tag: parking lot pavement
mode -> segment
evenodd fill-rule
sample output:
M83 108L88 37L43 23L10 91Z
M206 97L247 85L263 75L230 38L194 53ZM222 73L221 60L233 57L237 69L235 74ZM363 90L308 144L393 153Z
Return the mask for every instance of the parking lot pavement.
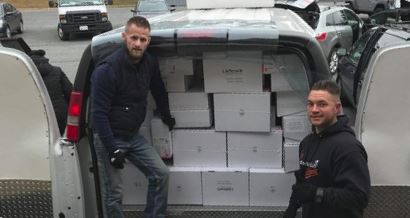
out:
M43 49L46 51L46 55L50 60L51 63L55 65L60 66L67 75L71 81L74 81L75 76L80 59L83 52L86 47L91 41L92 35L79 35L72 37L70 41L61 41L57 35L57 25L58 21L57 10L56 8L45 8L43 9L26 9L22 10L24 22L24 30L23 34L15 35L15 37L22 37L32 49ZM132 14L130 10L133 7L129 6L130 7L112 7L108 8L108 15L114 29L123 26L128 19Z

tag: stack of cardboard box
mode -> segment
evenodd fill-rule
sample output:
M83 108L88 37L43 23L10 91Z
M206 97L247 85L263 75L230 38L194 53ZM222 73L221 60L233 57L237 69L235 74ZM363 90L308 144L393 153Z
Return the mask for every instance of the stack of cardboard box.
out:
M169 163L171 174L169 192L169 204L259 206L287 206L294 178L292 171L298 169L298 148L300 140L311 131L305 112L305 100L308 88L305 66L296 55L267 55L259 51L231 51L229 52L208 52L199 57L161 57L161 73L166 85L169 95L171 113L176 119L176 127L171 133L159 118L149 117L153 143L163 159L170 159ZM145 178L139 174L137 181L125 183L139 188ZM125 199L128 203L143 204L144 199ZM139 195L145 196L146 190L141 185Z

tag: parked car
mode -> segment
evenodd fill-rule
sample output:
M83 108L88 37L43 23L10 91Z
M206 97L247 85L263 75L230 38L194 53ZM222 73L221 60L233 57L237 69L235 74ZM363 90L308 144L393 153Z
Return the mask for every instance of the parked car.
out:
M394 26L377 26L367 31L361 38L357 40L350 50L346 53L346 49L339 49L340 61L339 60L338 73L339 76L338 81L342 89L343 96L347 103L356 108L362 87L362 82L365 75L368 70L368 65L373 55L377 50L391 46L410 43L410 37L409 24L397 24Z
M107 8L103 0L96 0L92 1L84 0L77 0L73 1L69 0L59 0L58 9L58 17L59 21L57 25L57 33L60 40L64 41L69 40L71 35L76 34L98 34L112 30L112 25L109 19Z
M391 8L393 5L394 0L347 0L345 1L348 5L348 7L358 13L363 13L370 14L377 13L384 10Z
M319 42L321 46L324 53L328 60L330 72L334 81L337 77L337 68L338 62L337 49L342 48L349 49L352 45L362 34L363 22L353 11L345 7L337 6L332 7L325 7L321 8L320 14L315 25L311 27L313 27L316 33L316 38Z
M133 16L138 16L136 15L142 16L147 18L162 14L165 14L173 12L176 9L173 7L168 6L168 5L165 0L139 0L135 6L135 8L130 11L133 12Z
M336 80L337 76L337 67L338 63L337 48L344 48L349 49L352 45L362 34L363 22L351 9L341 6L319 6L315 0L310 2L297 0L298 1L292 1L275 4L275 7L280 7L287 8L294 11L315 30L315 37L320 44L325 56L327 58L331 75L333 80Z
M23 22L22 13L15 8L12 4L4 2L0 2L0 33L2 37L11 38L13 33L22 33L23 31Z

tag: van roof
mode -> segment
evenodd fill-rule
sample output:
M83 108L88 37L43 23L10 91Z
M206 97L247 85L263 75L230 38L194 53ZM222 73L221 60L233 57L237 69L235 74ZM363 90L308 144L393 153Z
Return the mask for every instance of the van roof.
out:
M277 8L233 8L229 9L193 10L186 10L170 14L154 17L150 19L150 22L153 30L160 30L170 28L170 27L182 29L186 29L198 27L211 28L265 28L281 30L303 32L314 35L313 29L309 26L295 13L289 10Z
M151 25L151 39L150 47L153 48L159 42L162 48L166 43L172 50L176 46L188 45L193 43L207 45L215 45L224 46L228 44L232 46L239 44L256 45L272 45L276 44L285 37L297 37L297 39L292 39L295 43L299 42L303 44L316 42L314 38L315 32L302 18L292 11L288 9L278 8L233 8L229 9L210 9L186 10L173 13L156 16L148 19ZM108 46L105 44L109 43L113 45L121 43L121 37L120 33L124 30L124 26L112 31L101 34L92 39L92 44L93 56L98 60L107 55L106 53L107 49L98 49Z

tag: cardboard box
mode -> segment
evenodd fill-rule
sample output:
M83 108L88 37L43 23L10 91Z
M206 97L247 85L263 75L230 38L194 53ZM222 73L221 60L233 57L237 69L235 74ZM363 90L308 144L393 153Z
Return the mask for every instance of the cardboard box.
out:
M181 57L169 57L167 58L162 58L159 60L159 64L160 70L162 76L185 75L193 75L194 73L193 67L193 63L192 59L185 58Z
M146 204L147 193L148 189L148 181L143 173L136 167L131 163L127 161L124 165L124 169L120 171L122 177L123 183L123 196L122 200L123 204L140 205Z
M228 144L228 167L250 167L273 168L282 168L282 130L279 128L273 128L271 132L267 133L256 133L234 132L227 132Z
M171 75L169 76L162 76L162 79L166 88L167 92L183 92L187 91L190 87L193 81L193 76L183 75Z
M274 92L293 91L308 90L309 86L305 67L300 58L296 55L273 55L269 56L264 56L264 65L263 69L265 74L271 74L271 91Z
M251 168L249 173L250 189L250 206L288 206L288 205L292 190L291 188L294 183L295 185L295 178L293 174L294 173L286 174L283 169L259 169Z
M270 132L270 112L271 108L270 103L270 93L255 93L253 94L214 94L215 129L218 131L232 131L255 132Z
M299 170L300 165L299 164L299 146L300 142L294 141L286 140L284 144L284 170L287 172L291 172Z
M205 168L202 172L203 198L203 205L210 205L221 206L225 205L234 206L249 206L249 180L248 170L243 168Z
M211 119L211 114L210 109L204 109L202 110L179 110L177 111L173 110L171 111L171 115L175 118L176 122L175 128L206 128L211 127L212 124Z
M284 116L282 118L282 125L285 139L300 141L306 136L312 132L312 126L307 117L306 113L300 113L300 114Z
M239 92L243 93L262 92L263 90L263 79L261 67L262 65L262 55L260 51L249 51L245 52L230 52L227 58L215 58L219 54L211 53L204 53L203 58L203 64L205 92L210 93Z
M201 92L185 92L181 93L168 93L170 110L172 111L181 110L198 110L209 109L209 97L207 93Z
M201 168L181 167L170 167L170 175L168 197L168 204L198 205L202 205L202 187Z
M214 130L201 129L195 130L181 129L177 129L173 131L174 153L174 166L201 167L201 166L210 167L226 167L226 132L217 132Z
M163 123L161 119L157 117L154 117L151 122L151 129L152 141L153 145L162 159L169 159L171 158L173 154L172 143L171 133L167 125Z
M277 116L279 117L296 114L298 113L305 112L306 110L306 96L301 95L300 93L294 92L277 92L276 95L276 101L277 109L276 107Z

